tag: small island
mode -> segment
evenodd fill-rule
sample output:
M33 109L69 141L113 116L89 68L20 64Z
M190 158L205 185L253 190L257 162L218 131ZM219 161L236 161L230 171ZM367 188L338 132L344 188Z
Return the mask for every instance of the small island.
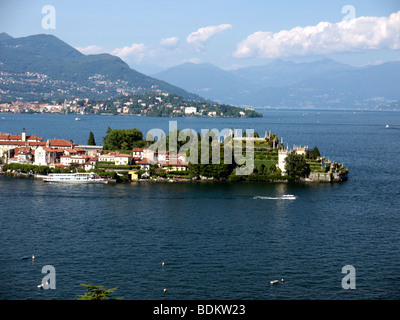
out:
M90 133L87 145L82 145L63 139L49 139L45 141L39 137L27 135L24 130L21 135L13 135L6 133L0 133L0 173L22 176L42 176L51 173L94 172L102 177L106 177L115 182L144 181L170 181L174 182L201 181L215 181L242 182L246 181L271 182L293 181L300 182L339 182L348 180L349 169L339 163L328 160L320 154L318 147L294 146L291 150L280 141L277 135L266 131L263 138L257 133L238 135L232 130L216 133L210 130L206 135L178 130L156 141L149 133L145 138L139 129L108 129L103 139L103 145L96 145L94 135Z

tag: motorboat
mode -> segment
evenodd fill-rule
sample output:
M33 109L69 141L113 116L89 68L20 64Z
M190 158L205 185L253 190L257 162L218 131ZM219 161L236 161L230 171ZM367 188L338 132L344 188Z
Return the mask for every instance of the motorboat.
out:
M297 199L297 197L293 195L289 194L284 194L286 195L282 195L281 198L281 199L288 200L293 200Z

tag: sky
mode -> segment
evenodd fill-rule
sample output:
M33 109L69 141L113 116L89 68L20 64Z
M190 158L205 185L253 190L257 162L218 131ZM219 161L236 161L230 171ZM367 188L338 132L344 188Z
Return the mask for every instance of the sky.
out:
M85 54L109 53L118 56L136 70L150 75L165 69L187 62L199 63L206 62L227 70L248 66L265 65L276 59L288 60L298 62L330 58L343 63L359 66L400 60L400 0L358 0L316 1L312 0L294 1L282 0L278 1L252 0L243 1L227 0L172 0L122 1L88 0L84 1L68 0L0 0L0 32L5 32L15 38L38 34L52 34Z

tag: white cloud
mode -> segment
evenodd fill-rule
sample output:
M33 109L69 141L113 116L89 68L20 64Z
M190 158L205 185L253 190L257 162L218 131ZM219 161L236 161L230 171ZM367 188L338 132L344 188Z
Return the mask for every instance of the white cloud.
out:
M121 48L117 48L111 51L110 54L120 57L121 59L132 58L137 61L141 61L149 52L148 47L141 43L135 43L130 46L126 46Z
M82 53L86 55L89 54L96 54L103 53L107 52L107 50L99 46L95 45L89 45L91 46L83 47L78 47L74 48L76 49Z
M161 46L169 48L173 48L177 46L179 42L179 38L177 37L168 37L170 38L165 38L161 39L160 44Z
M149 57L154 56L154 49L150 48L145 45L141 43L135 43L130 46L126 46L121 48L117 48L110 50L108 50L100 46L95 45L91 45L86 47L76 47L77 50L84 54L91 54L108 53L112 55L116 56L122 59L127 62L132 62L139 63L145 58Z
M204 61L199 58L191 58L189 59L185 59L181 62L184 63L189 62L195 64L199 64L204 63L202 62Z
M162 38L158 45L147 45L143 43L135 43L125 46L108 50L102 48L96 45L92 45L85 48L76 48L84 54L105 52L120 58L131 66L136 67L139 65L148 65L167 66L179 64L183 61L190 61L194 63L199 63L202 61L197 58L188 59L189 55L193 54L193 49L197 52L201 51L207 41L213 36L233 27L229 24L222 24L215 26L209 26L199 29L188 36L185 43L181 44L179 38L175 36Z
M228 29L232 28L232 25L228 24L219 24L221 25L214 26L210 26L199 28L197 31L190 33L186 40L188 44L202 45L213 36L216 34Z
M272 58L292 56L299 56L311 54L325 54L337 52L344 52L377 49L385 49L396 50L400 49L400 11L392 14L388 17L361 17L336 23L321 22L314 26L300 27L296 27L290 30L283 30L277 33L267 32L256 32L250 35L244 40L238 44L237 49L234 53L235 57L240 58L257 56L264 58Z

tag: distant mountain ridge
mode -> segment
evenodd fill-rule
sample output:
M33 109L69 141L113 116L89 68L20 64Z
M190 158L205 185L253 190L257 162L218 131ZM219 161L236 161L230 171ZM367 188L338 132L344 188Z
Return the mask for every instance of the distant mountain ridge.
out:
M297 63L278 59L266 65L247 67L229 71L223 70L209 64L192 64L188 63L168 69L153 76L181 87L185 89L221 103L228 103L240 106L247 105L258 107L322 108L365 108L369 109L384 108L399 108L400 94L398 87L400 80L400 62L390 62L374 66L356 67L340 63L330 59L323 59L318 61L303 63ZM208 88L203 86L208 83Z
M53 35L41 34L18 38L14 38L5 33L0 33L0 72L5 73L6 80L0 83L0 99L12 99L16 97L35 98L49 97L54 98L62 97L105 98L124 93L131 93L160 90L179 95L187 99L204 100L199 96L195 95L161 80L155 79L141 73L131 68L118 57L106 54L85 55ZM36 73L47 77L38 76L30 75Z
M44 99L71 98L89 98L102 100L120 95L139 94L150 91L161 91L176 94L187 100L203 101L207 99L220 103L239 106L291 108L331 108L400 109L400 91L398 87L400 80L400 61L386 63L379 65L360 67L349 66L330 59L304 63L297 63L279 59L265 65L242 68L228 71L208 63L197 64L185 63L156 74L149 76L132 69L121 58L107 54L85 55L53 35L41 34L18 38L14 38L6 33L0 33L0 101L13 101L17 99L32 101Z
M177 86L184 88L189 91L212 100L218 100L218 102L229 103L233 102L236 94L246 93L254 87L255 83L238 75L232 73L219 68L216 66L209 63L202 63L198 64L187 62L160 73L152 75L154 77L166 81L165 79Z

